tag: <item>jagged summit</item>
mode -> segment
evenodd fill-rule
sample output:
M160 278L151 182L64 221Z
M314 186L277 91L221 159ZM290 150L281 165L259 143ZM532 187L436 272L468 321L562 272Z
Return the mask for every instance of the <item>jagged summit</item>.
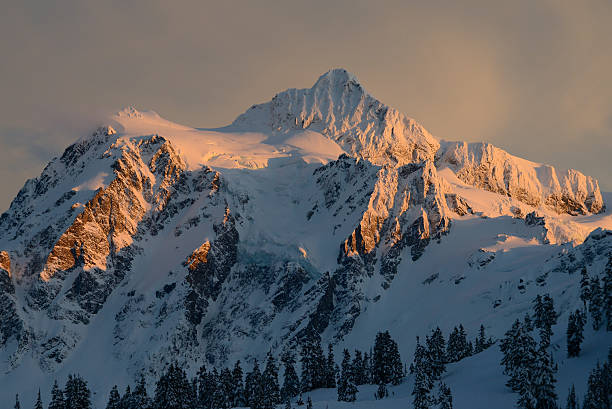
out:
M415 121L396 110L387 106L366 92L354 75L343 69L334 69L322 75L310 89L289 89L276 95L271 101L253 106L234 121L231 127L240 130L257 130L261 132L285 133L300 130L309 130L321 133L338 144L352 156L363 158L379 165L391 164L398 165L419 161L432 159L439 146L438 142L428 131Z

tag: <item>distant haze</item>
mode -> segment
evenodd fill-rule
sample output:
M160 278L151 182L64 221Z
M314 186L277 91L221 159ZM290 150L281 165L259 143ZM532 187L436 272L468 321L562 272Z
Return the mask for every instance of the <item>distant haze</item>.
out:
M171 121L199 127L213 127L227 124L252 104L269 100L275 93L288 88L309 88L323 72L338 66L353 72L372 95L421 122L435 136L448 140L489 141L525 159L576 169L598 178L603 190L612 190L612 4L609 0L563 1L362 1L185 1L131 0L90 2L73 0L3 1L0 24L0 212L5 210L27 178L37 176L48 161L78 137L90 132L109 114L131 104L142 109L152 109Z

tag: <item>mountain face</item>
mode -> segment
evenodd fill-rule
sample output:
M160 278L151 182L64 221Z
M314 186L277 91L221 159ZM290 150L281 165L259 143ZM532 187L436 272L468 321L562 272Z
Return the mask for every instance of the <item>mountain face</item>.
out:
M192 372L203 363L221 365L263 357L269 349L279 353L314 332L333 345L366 347L378 329L392 329L407 357L412 353L415 335L423 334L433 325L450 328L460 322L474 331L482 322L497 337L505 331L503 323L523 314L535 294L546 291L558 297L563 315L579 304L576 271L584 266L600 272L612 251L611 221L596 180L572 169L564 172L513 156L489 144L439 141L413 120L373 98L346 70L333 70L323 75L311 89L284 91L265 104L254 105L226 128L215 130L192 129L166 121L153 112L121 111L104 127L72 144L45 168L39 178L28 180L0 220L0 367L5 385L28 391L18 380L26 376L45 390L57 378L75 370L96 380L95 386L106 392L115 382L129 382L142 372L153 378L173 360Z

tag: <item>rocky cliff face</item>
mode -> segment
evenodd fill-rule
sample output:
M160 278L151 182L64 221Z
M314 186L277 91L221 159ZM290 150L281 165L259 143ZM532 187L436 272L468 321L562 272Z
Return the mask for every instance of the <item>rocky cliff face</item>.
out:
M132 377L143 370L153 376L172 361L196 366L202 363L224 364L231 360L259 358L270 348L279 352L315 332L331 343L341 343L360 322L361 317L411 277L419 276L431 247L443 246L457 224L488 223L472 215L474 205L440 175L449 168L466 185L493 193L500 203L511 197L529 205L568 215L603 212L604 204L596 181L575 171L560 174L552 168L524 161L487 144L440 143L417 123L376 100L345 70L334 70L321 77L311 89L284 91L270 102L252 107L229 127L214 134L169 123L155 115L129 110L116 117L121 133L107 126L76 142L47 166L38 179L28 180L0 221L0 367L6 373L22 367L39 367L44 376L74 369L79 357L104 351L111 363ZM451 254L459 268L485 270L496 263L495 250L470 249ZM321 140L346 153L331 162L316 156L317 149L298 154ZM522 228L529 234L545 225L533 213ZM238 160L213 167L207 162L221 156ZM457 285L466 277L456 272L451 281ZM424 281L430 284L439 279L437 271ZM246 162L267 165L243 169ZM491 222L487 235L502 221ZM244 144L250 150L231 153Z

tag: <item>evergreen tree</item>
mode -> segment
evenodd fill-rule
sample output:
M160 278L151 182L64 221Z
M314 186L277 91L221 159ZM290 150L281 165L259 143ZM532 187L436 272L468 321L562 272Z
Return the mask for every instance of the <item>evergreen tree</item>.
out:
M202 365L199 370L197 374L198 391L197 396L197 405L198 409L210 409L212 406L212 399L216 388L216 384L211 373L209 373L204 365Z
M567 400L566 409L579 409L576 397L575 388L573 384L568 394Z
M128 385L126 388L124 393L120 400L120 401L119 405L120 409L129 409L131 406L131 400L132 396L131 387Z
M365 379L364 360L361 351L356 349L355 351L353 360L351 365L352 367L352 371L354 379L356 385L363 385L366 383Z
M300 381L296 372L295 367L295 358L292 352L288 351L280 358L284 366L283 383L281 391L281 395L284 400L287 400L296 396L300 393Z
M312 400L310 396L308 396L307 400L306 409L313 409L313 405Z
M592 370L591 374L589 375L588 382L587 392L584 400L583 409L610 409L610 389L611 387L609 383L606 385L605 381L607 377L604 369L598 362L596 368Z
M302 341L301 357L302 371L301 377L302 385L302 391L305 392L315 389L325 387L326 383L326 370L327 362L322 351L320 335L315 332L310 332Z
M43 409L43 406L41 398L40 389L38 391L37 399L35 403L34 409Z
M248 406L253 409L262 409L263 399L262 376L258 365L258 361L255 359L252 371L247 374L245 381L245 399Z
M274 356L270 353L268 353L266 366L262 375L262 382L263 396L262 407L265 409L271 409L275 408L276 404L280 403L280 390L278 382L278 370Z
M446 358L447 362L456 362L472 354L471 347L467 340L467 336L464 327L460 323L459 328L455 327L449 336L447 348Z
M366 351L363 356L363 360L364 384L370 384L372 383L372 379L371 360L372 354L368 354Z
M578 357L580 353L581 348L581 344L583 340L583 331L585 323L584 315L581 310L576 310L573 314L571 312L568 320L567 337L567 349L568 357Z
M530 321L526 320L522 323L518 320L516 320L509 331L507 331L500 344L500 349L503 355L501 363L504 367L504 374L510 377L506 384L509 387L515 392L519 393L520 397L517 403L518 407L527 409L534 408L536 403L535 391L533 386L535 369L534 366L538 357L535 340L531 336L529 332L532 327Z
M135 386L134 390L131 394L130 403L130 409L147 409L151 408L152 403L150 398L148 395L146 387L146 383L142 373L139 379ZM194 398L194 402L197 395L197 391L194 391L192 385L192 395Z
M326 370L325 374L326 376L325 383L325 387L330 388L335 388L336 386L335 362L334 359L333 348L331 344L328 344L328 352L326 364Z
M372 382L379 385L382 383L388 384L389 383L396 385L400 383L403 377L403 367L397 344L391 337L388 331L380 332L376 335L372 361Z
M246 403L244 397L244 391L243 372L240 361L239 359L235 364L232 373L234 390L232 406L243 407Z
M190 382L188 380L185 372L177 365L171 364L167 371L160 377L156 384L155 392L152 406L155 409L190 409L192 404L195 400Z
M590 296L589 311L592 317L592 321L593 329L597 331L600 327L602 323L603 315L602 311L603 303L603 294L601 289L600 282L598 277L592 277L590 285Z
M114 385L109 394L109 398L107 404L106 409L120 409L120 401L121 399L116 385Z
M431 337L426 337L426 341L428 356L431 362L430 363L432 370L432 375L435 380L439 380L441 376L445 371L446 357L446 345L444 337L439 327L437 327L432 333Z
M556 403L557 397L554 384L557 382L554 376L556 368L552 360L552 356L542 347L538 351L538 355L535 364L533 376L533 383L534 395L536 403L536 409L556 409L557 407Z
M354 402L356 399L357 388L354 381L354 375L352 369L350 353L347 349L343 349L343 358L341 366L341 373L338 382L337 395L338 393L338 401Z
M19 396L20 395L16 394L16 401L14 407L14 409L20 409L20 405Z
M292 409L291 403L290 399L286 399L285 409Z
M587 308L587 304L590 299L590 279L585 266L581 271L580 290L580 298L583 302L585 311Z
M64 389L65 405L65 409L91 409L91 393L87 386L86 381L78 375L69 375L67 382Z
M605 268L603 282L603 304L604 314L606 322L606 331L612 331L612 256L610 256L607 264Z
M217 409L228 409L228 401L225 388L224 388L221 376L215 367L213 369L212 374L212 378L213 378L216 386L212 396L212 408Z
M51 400L48 409L65 409L65 403L63 391L59 388L57 381L54 381L54 384L51 391Z
M533 300L535 317L534 322L535 327L540 330L540 340L544 348L548 348L552 334L552 326L557 323L557 316L554 307L554 302L548 293L542 297L539 295Z
M476 338L475 345L475 353L478 353L483 351L489 347L493 344L493 342L491 338L487 338L485 333L485 329L484 325L481 324L478 337Z
M438 409L453 409L453 403L452 394L450 388L445 384L441 382L439 386L439 390Z
M415 375L414 380L414 387L412 392L414 409L429 409L432 403L432 399L430 393L434 385L433 371L430 365L430 361L427 356L427 349L420 343L417 336L417 343L413 363L411 366L412 371Z
M224 368L220 373L217 387L220 391L222 403L223 407L228 408L234 406L233 402L236 400L235 392L234 378L232 372L229 368Z

